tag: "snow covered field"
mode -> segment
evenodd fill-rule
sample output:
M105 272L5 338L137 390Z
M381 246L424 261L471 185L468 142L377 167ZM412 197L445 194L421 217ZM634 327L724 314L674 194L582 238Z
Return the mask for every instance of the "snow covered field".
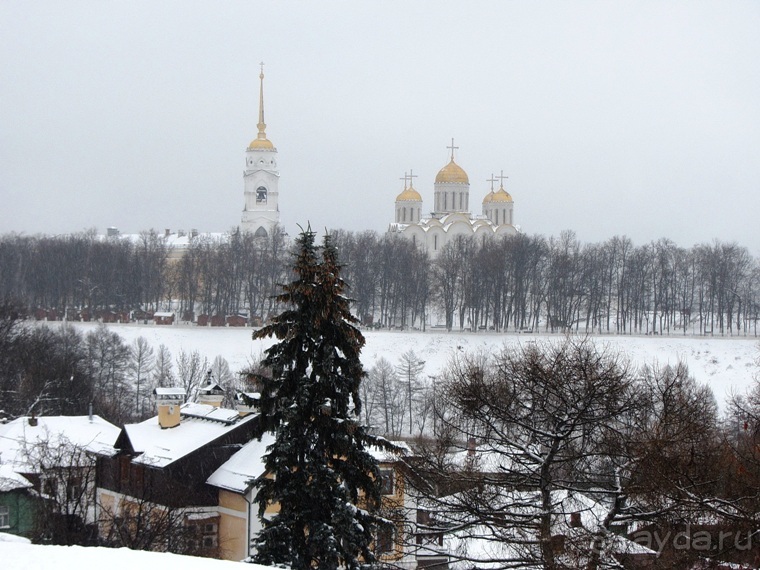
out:
M9 570L52 570L83 569L134 570L138 568L173 568L185 570L230 570L241 567L239 563L189 556L130 550L125 548L117 549L74 546L50 546L34 545L10 535L0 533L0 567ZM245 570L263 570L269 568L259 565L244 565Z
M675 336L599 336L593 338L598 346L625 353L634 364L674 364L681 360L687 364L691 373L698 381L711 386L721 407L731 394L745 392L760 372L757 360L760 356L760 338L689 337ZM376 360L383 356L395 365L402 353L413 349L419 358L426 362L423 377L435 377L457 351L498 351L505 345L542 341L559 341L562 337L558 335L534 334L517 334L369 331L364 333L367 343L362 353L362 360L366 368L372 367ZM215 328L184 325L164 326L133 324L107 325L129 344L142 335L155 349L162 343L170 350L174 359L183 350L187 352L197 351L211 361L219 354L229 362L231 370L238 371L249 362L258 360L266 348L272 344L273 340L253 341L251 328ZM100 325L93 323L71 323L84 332Z

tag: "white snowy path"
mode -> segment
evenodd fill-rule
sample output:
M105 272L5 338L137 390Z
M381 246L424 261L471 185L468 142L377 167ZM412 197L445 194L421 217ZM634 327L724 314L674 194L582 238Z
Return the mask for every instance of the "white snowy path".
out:
M712 388L721 407L732 393L744 393L760 370L756 361L760 355L760 339L753 337L688 337L674 336L599 336L594 339L598 346L625 353L633 364L674 364L681 360L687 364L691 373L699 382L707 384ZM411 349L426 363L422 376L431 377L437 376L453 354L459 351L498 351L505 345L535 341L561 341L560 335L520 334L364 331L367 342L362 354L362 362L368 370L378 358L383 357L395 364L403 353ZM219 354L229 362L231 370L235 371L260 358L264 350L274 342L270 339L253 342L251 328L216 328L187 325L162 326L134 324L118 325L107 325L129 344L139 336L144 336L155 349L161 344L166 345L175 360L181 349L187 352L196 351L211 361ZM84 332L99 326L93 323L72 323Z

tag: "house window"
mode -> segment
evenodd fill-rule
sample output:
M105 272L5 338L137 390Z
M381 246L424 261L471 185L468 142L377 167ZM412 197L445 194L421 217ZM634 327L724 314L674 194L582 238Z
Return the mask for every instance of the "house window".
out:
M10 528L10 507L6 506L0 506L0 529L6 528Z
M79 499L82 493L82 482L80 477L73 477L67 481L67 498L71 501Z
M57 481L52 478L48 478L44 480L43 487L43 493L48 497L56 497L58 488Z
M381 493L384 495L391 495L395 494L395 475L394 470L390 469L380 469L381 485Z
M378 529L375 547L375 553L379 555L393 552L394 548L396 531L396 526L394 523L389 525L383 525Z

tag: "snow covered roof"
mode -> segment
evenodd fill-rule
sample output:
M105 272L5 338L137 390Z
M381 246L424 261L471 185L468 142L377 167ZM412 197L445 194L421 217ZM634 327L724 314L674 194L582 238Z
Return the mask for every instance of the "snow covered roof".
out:
M395 440L388 442L400 449L397 452L385 450L375 446L368 447L368 452L372 455L375 460L379 462L396 462L400 456L411 455L411 448L405 441Z
M451 568L470 568L474 562L480 568L501 567L493 560L506 559L521 555L521 545L527 539L536 538L518 525L512 527L496 528L480 524L476 521L469 527L466 515L464 518L455 517L465 530L446 535L443 550L469 561L465 564L454 563ZM587 541L590 547L593 533L598 530L608 511L603 503L584 493L573 493L562 489L551 492L551 499L555 506L558 514L552 521L552 535L570 536L573 541L582 544ZM542 509L539 492L510 491L502 494L502 499L512 515L537 516ZM629 554L655 556L656 552L623 536L608 533L604 548L607 555ZM581 528L573 527L572 513L580 515ZM514 543L509 539L510 535L514 537Z
M9 492L18 489L24 489L33 487L32 483L20 474L16 473L10 464L0 464L0 492Z
M265 472L263 456L267 452L267 447L273 443L275 439L273 434L267 433L262 436L261 440L253 440L244 445L242 449L233 455L228 461L223 464L207 479L207 483L216 487L242 493L246 493L250 486L250 481Z
M242 493L247 492L250 486L250 481L264 473L265 469L262 457L267 452L267 447L273 443L275 439L273 434L267 433L262 436L261 440L253 440L249 442L239 451L223 464L207 479L207 483L216 487ZM399 448L399 452L386 451L372 446L367 450L378 462L389 462L396 461L400 455L411 453L411 449L407 443L402 441L390 441Z
M237 411L196 403L186 403L180 407L181 421L175 428L163 429L159 426L156 416L140 423L125 425L124 430L134 451L141 454L133 459L133 463L140 463L157 467L164 467L221 437L240 426L252 421L257 416L253 415L241 417Z
M35 466L30 465L28 448L43 442L50 448L71 445L91 453L110 456L116 453L113 446L120 432L118 427L94 414L91 420L89 416L42 416L35 418L36 425L27 417L21 417L0 426L0 460L5 464L11 464L17 472L28 473L35 472Z

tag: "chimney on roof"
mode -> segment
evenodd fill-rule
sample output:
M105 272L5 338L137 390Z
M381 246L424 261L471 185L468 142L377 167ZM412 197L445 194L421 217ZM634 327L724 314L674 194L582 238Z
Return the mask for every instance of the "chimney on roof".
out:
M167 239L171 234L171 232L170 228L166 228L165 230L165 234L164 234Z
M159 387L153 390L156 398L158 417L158 422L161 428L164 429L175 427L180 424L180 406L184 403L185 393L181 388L167 388Z
M220 407L225 395L223 388L218 384L214 382L212 371L208 369L207 376L207 381L205 386L201 387L198 391L198 400L200 404L210 405L214 407Z
M35 414L33 412L32 414L28 419L28 424L32 427L36 427L38 424L38 420Z

